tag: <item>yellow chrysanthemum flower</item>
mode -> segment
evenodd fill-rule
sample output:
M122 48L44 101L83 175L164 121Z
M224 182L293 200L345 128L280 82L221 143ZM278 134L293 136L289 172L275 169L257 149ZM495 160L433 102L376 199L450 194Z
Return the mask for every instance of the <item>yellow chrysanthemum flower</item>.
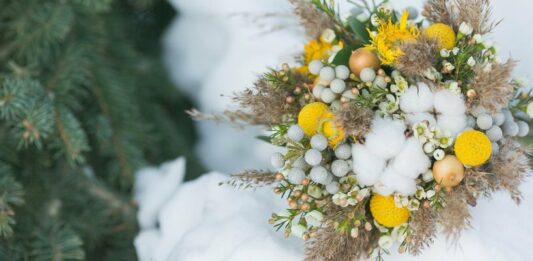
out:
M306 105L303 107L298 116L298 124L303 130L306 135L310 137L316 134L318 130L322 117L329 107L325 103L319 102L315 102Z
M372 215L377 222L381 225L387 227L395 227L403 224L409 220L410 214L409 210L404 207L399 209L395 204L393 196L382 196L378 194L374 194L370 201L370 210Z
M492 150L492 145L490 139L482 132L474 130L465 131L458 135L454 146L455 154L459 160L464 164L472 167L481 165L487 161L490 158Z
M431 38L434 38L438 40L440 47L440 48L453 49L455 46L456 39L456 35L453 29L449 26L445 24L441 23L435 23L425 29L425 34Z
M372 50L376 50L383 64L390 65L394 63L398 57L399 57L403 54L400 48L400 45L405 42L416 40L420 33L419 29L416 27L408 24L407 20L409 15L407 11L404 11L400 20L398 23L392 23L392 21L382 21L378 26L376 34L369 32L371 39L371 43L366 47Z
M304 60L305 64L302 66L297 68L297 71L301 73L308 73L308 69L307 65L314 60L319 60L324 61L328 59L334 50L340 50L344 47L344 43L340 40L336 45L332 42L328 42L324 37L321 37L319 41L314 39L305 44L304 49Z
M328 140L330 146L334 148L343 140L345 136L342 128L338 122L336 121L335 116L331 111L326 111L322 117L319 129L319 132L323 134Z

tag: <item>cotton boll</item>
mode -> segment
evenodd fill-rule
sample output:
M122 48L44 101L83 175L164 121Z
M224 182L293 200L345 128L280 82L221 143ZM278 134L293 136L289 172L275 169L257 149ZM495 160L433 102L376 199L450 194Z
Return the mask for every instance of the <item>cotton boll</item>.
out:
M322 101L329 104L330 103L334 101L336 97L334 92L329 88L326 88L321 92L320 97Z
M448 131L454 136L455 136L459 133L464 130L467 125L467 120L465 115L461 115L454 115L456 116L442 115L438 116L437 122L437 126L442 130Z
M376 184L374 187L374 191L379 194L383 196L391 196L394 191L394 189L385 185L381 184Z
M293 168L289 171L288 176L288 178L289 182L296 185L301 184L301 183L305 177L305 172L300 168Z
M433 108L434 104L434 95L430 88L426 83L421 82L417 84L418 89L417 90L418 96L419 98L417 103L418 111L420 112L429 111Z
M494 124L498 126L500 126L504 123L505 119L505 114L501 112L498 112L496 113L492 116L494 121Z
M331 170L334 175L338 177L342 177L346 175L350 170L349 166L347 162L343 160L336 160L332 162L331 166Z
M350 74L350 71L348 67L344 65L339 65L335 67L335 73L337 78L344 80L348 79Z
M335 156L340 159L346 160L350 158L351 156L351 148L349 145L345 144L342 144L338 146L337 147L335 150Z
M411 136L406 142L404 147L398 155L393 161L392 165L392 169L398 173L404 176L412 179L416 179L420 174L424 172L431 167L431 162L428 156L423 152L422 146L417 138Z
M344 81L344 80L339 79L335 79L330 83L330 87L333 92L339 94L343 92L346 88L346 84Z
M434 98L434 106L437 112L448 115L457 115L464 114L466 110L465 104L462 95L453 92L449 90L440 90L435 93Z
M336 182L332 182L326 186L326 191L331 194L334 194L338 192L339 190L339 184Z
M411 113L406 115L406 122L411 126L412 126L423 121L428 121L429 125L430 126L434 126L436 125L436 121L435 117L431 114L427 112L421 112L417 113Z
M385 170L380 179L380 181L385 187L390 188L399 193L403 195L413 195L416 191L416 183L414 179L406 177L401 175L393 169L389 167Z
M323 67L324 66L322 62L319 60L315 60L311 61L308 67L309 72L314 75L318 75Z
M386 119L382 119L377 116L373 121L370 132L366 138L366 145L369 150L375 155L384 159L389 159L395 156L402 148L405 142L405 134L404 136L405 126L402 121Z
M519 129L518 136L520 137L524 137L528 135L530 129L528 123L527 123L523 121L519 121L517 122Z
M324 167L320 166L316 166L311 169L310 174L311 180L317 183L322 183L326 181L327 179L328 173L326 169Z
M309 149L311 150L306 151L305 156L304 154L305 162L312 166L315 166L321 163L322 159L322 155L318 150L314 149Z
M493 124L493 120L491 116L483 113L483 114L478 115L476 122L478 127L483 130L488 130Z
M518 135L520 130L518 124L513 121L507 121L503 124L502 128L503 132L504 135L513 137Z
M420 112L417 105L419 100L417 87L412 86L408 88L404 94L400 96L400 109L405 112L408 113L415 113Z
M314 97L315 96L316 98L320 98L322 91L326 88L322 85L319 84L315 85L312 91Z
M356 144L352 146L352 166L353 170L356 175L358 180L362 185L369 186L374 184L378 181L381 174L385 166L386 161L374 155L364 146L360 144Z
M501 140L503 137L503 133L500 127L498 126L493 126L488 130L487 129L486 134L490 140L494 142L497 141Z

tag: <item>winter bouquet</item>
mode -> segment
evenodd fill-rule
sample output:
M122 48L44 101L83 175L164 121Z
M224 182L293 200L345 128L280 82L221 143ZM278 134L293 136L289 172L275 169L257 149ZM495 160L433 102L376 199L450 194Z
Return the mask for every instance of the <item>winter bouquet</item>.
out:
M271 70L258 79L254 87L236 95L234 99L241 109L213 116L233 122L267 126L271 134L261 138L284 150L271 156L272 171L248 170L236 175L229 183L244 187L270 186L288 202L288 210L271 215L270 223L287 236L294 235L307 240L307 260L351 260L370 257L380 259L394 247L400 252L418 253L431 244L438 230L449 237L456 237L470 222L469 206L476 206L477 200L499 190L508 191L517 204L522 198L518 187L530 173L529 153L515 138L527 136L533 111L533 100L524 83L510 77L516 61L499 59L496 48L484 38L496 24L490 21L490 4L488 0L428 0L422 11L423 19L417 19L418 11L412 8L400 11L392 10L386 2L378 4L352 0L353 8L348 15L342 17L332 1L320 0L291 0L311 40L305 46L298 66L282 65L279 70ZM193 111L198 118L207 116Z

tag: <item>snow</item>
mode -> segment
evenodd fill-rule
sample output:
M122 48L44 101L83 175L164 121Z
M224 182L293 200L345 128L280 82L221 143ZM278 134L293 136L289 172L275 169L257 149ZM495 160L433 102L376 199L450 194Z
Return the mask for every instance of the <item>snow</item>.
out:
M186 162L180 159L158 167L141 170L136 177L136 199L139 203L139 219L141 231L134 241L140 260L160 261L233 260L303 260L304 250L302 242L296 238L283 239L283 232L276 232L267 222L271 213L282 210L285 203L268 189L238 190L217 184L227 179L226 175L216 172L209 173L194 181L181 183ZM226 96L250 86L255 78L268 67L276 67L285 62L291 63L306 39L286 0L172 0L172 4L180 10L180 15L171 26L163 40L167 65L176 84L193 98L200 110L208 112L219 112L232 107L230 99ZM533 181L522 186L525 199L520 207L515 206L506 193L496 193L492 199L481 200L476 208L472 209L472 228L462 234L455 247L440 236L433 245L418 257L394 253L385 260L487 260L491 261L530 260L533 228ZM254 138L262 132L257 127L240 130L227 125L216 125L212 123L199 123L201 141L196 150L209 168L224 173L230 173L247 168L268 168L270 155L277 149ZM528 27L533 2L529 0L514 0L512 6L507 0L495 0L494 14L497 19L506 18L496 29L492 38L497 42L503 59L510 55L521 60L516 72L516 76L532 76L533 54L529 47L533 37L533 27ZM408 1L392 0L393 6L402 7L408 4L420 7L423 1Z

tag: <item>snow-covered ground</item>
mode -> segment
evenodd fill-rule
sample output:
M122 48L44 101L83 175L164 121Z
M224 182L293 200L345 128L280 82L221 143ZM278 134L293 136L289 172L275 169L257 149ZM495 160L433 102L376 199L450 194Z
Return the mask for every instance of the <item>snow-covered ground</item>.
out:
M170 260L301 260L303 256L303 243L294 239L286 240L267 223L270 213L283 209L284 203L267 189L252 191L241 191L225 186L217 186L228 177L219 173L229 173L248 168L265 168L273 147L253 138L262 132L258 129L239 130L229 126L203 122L198 124L201 140L196 150L208 167L214 171L192 182L181 184L185 162L179 159L157 168L148 168L138 173L136 193L140 206L139 219L142 230L135 242L141 260L165 261ZM201 111L217 112L233 107L228 97L234 92L249 87L255 78L268 67L275 67L284 62L291 62L306 40L296 18L291 15L291 8L286 0L172 0L173 5L180 10L180 15L169 29L164 41L168 67L176 83L195 100ZM516 207L506 194L496 194L493 199L481 201L473 211L473 228L465 232L454 249L442 237L420 257L393 254L388 260L531 260L533 255L529 249L533 242L530 236L533 232L533 181L523 186L526 199L520 207ZM505 18L493 35L493 40L498 43L503 58L510 55L521 62L515 73L519 76L533 76L533 53L530 48L533 37L533 27L529 26L533 2L529 0L495 0L495 18ZM411 1L391 0L394 6L401 8L408 4L421 7L422 0Z

